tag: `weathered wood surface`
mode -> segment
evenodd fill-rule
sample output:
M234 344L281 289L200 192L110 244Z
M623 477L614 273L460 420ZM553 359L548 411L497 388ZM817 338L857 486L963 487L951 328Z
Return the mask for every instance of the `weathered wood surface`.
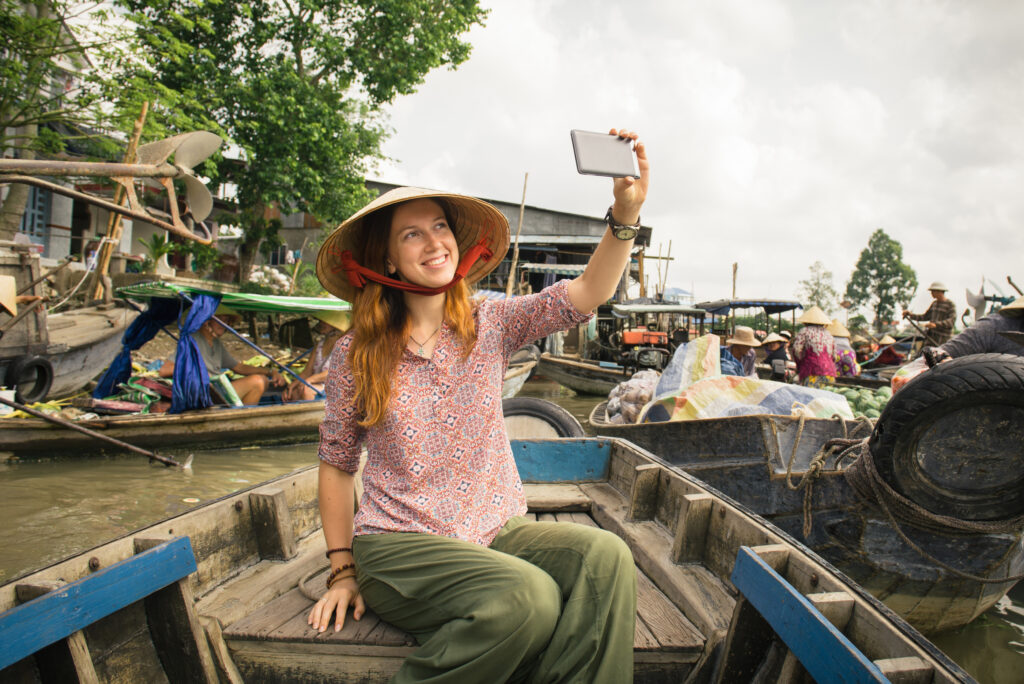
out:
M174 449L207 448L226 446L286 444L314 441L317 437L319 425L323 418L324 404L322 400L240 408L219 407L177 414L157 414L114 416L81 421L82 426L143 448L151 449L173 445ZM37 419L25 418L0 422L0 450L10 452L22 458L32 458L57 452L85 455L109 452L110 448L91 438Z
M319 633L307 625L307 616L313 602L294 589L225 628L224 637L241 671L249 678L264 676L284 677L288 681L311 681L328 669L323 661L341 660L354 669L348 675L362 677L361 681L385 681L384 673L396 671L403 660L416 646L411 636L382 621L369 609L358 622L349 614L342 630ZM682 678L702 653L704 638L675 605L638 569L637 619L634 640L637 681L657 681L665 676ZM324 646L344 644L349 648L303 650L306 658L294 659L284 654L279 646L258 647L255 642L284 642L290 645L315 644ZM596 525L595 521L583 512L542 512L535 514L539 521ZM310 580L311 586L319 586L324 577L317 575ZM369 663L368 655L393 662Z

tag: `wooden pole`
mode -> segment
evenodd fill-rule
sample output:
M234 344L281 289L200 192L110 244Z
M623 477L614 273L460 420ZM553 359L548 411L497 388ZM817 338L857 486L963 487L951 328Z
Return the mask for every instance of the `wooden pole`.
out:
M661 292L664 294L667 282L668 271L671 260L672 241L670 239L668 249L666 254L664 275L660 285Z
M519 214L518 223L514 245L513 255L507 279L506 292L506 297L511 296L514 285L517 279L516 274L519 252L519 240L523 221L525 205L525 198L527 186L528 172L524 174L524 181L522 197Z
M120 242L122 231L122 216L118 213L110 213L105 241L101 244L95 274L95 281L92 296L92 300L100 300L104 294L104 287L103 280L107 273L115 244ZM143 127L148 113L149 102L143 102L140 114L134 125L133 132L124 157L124 163L130 163L134 162ZM120 205L124 203L127 194L123 186L118 183L114 198L114 203Z
M190 466L191 456L184 465L168 457L161 456L153 452L145 450L108 436L86 428L70 421L37 410L15 401L0 397L0 403L29 414L33 416L66 428L80 432L89 436L115 445L119 447L142 455L170 466L185 468Z

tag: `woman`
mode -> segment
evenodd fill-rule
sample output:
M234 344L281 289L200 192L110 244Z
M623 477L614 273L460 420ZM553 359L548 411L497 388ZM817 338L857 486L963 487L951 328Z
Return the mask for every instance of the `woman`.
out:
M795 362L801 383L807 385L815 385L832 382L837 373L833 358L835 351L833 336L825 329L832 322L818 306L811 306L797 321L805 326L794 335L791 345L792 355Z
M330 356L337 341L349 326L349 317L347 312L337 311L324 311L312 314L319 321L313 332L323 335L310 352L310 358L300 375L309 384L294 380L285 388L282 397L284 401L313 400L317 394L313 391L322 392L330 364Z
M636 580L630 550L610 532L583 526L528 521L522 487L504 428L500 391L506 361L521 344L587 320L592 310L612 296L629 257L648 183L649 167L643 145L636 146L642 178L614 179L609 228L582 275L533 295L471 306L467 287L496 267L508 246L508 222L494 207L469 197L404 188L386 193L342 224L326 241L318 256L317 273L327 290L353 303L353 328L336 344L326 385L326 417L321 427L320 508L331 567L328 590L309 613L309 624L323 632L336 608L335 629L341 629L349 605L358 620L367 604L383 619L411 633L420 644L391 681L496 682L506 681L631 682ZM364 442L368 454L363 475L364 492L353 521L353 477ZM617 135L636 141L636 134L623 131Z
M850 340L851 332L837 319L833 319L826 330L833 336L835 351L833 359L837 370L837 376L846 377L858 376L861 372L857 361L857 357Z

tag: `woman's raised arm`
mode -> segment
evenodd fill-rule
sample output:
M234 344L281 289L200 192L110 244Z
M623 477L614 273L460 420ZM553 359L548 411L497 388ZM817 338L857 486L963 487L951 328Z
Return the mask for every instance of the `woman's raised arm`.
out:
M610 299L614 294L630 256L634 240L622 240L614 236L611 231L607 231L592 255L583 273L568 284L569 298L578 311L589 312ZM649 180L649 163L644 144L636 141L636 151L640 174L639 180L630 177L614 179L613 186L614 203L612 207L612 217L618 223L624 225L634 225L639 219L641 208L646 198ZM612 129L610 134L637 141L639 135L635 132Z

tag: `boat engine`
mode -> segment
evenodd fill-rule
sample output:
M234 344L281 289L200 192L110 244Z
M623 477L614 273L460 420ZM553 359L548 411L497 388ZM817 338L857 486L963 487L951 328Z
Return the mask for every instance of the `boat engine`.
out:
M668 345L668 336L666 332L642 329L623 330L621 337L620 365L633 370L645 369L662 370L667 363L671 356Z

